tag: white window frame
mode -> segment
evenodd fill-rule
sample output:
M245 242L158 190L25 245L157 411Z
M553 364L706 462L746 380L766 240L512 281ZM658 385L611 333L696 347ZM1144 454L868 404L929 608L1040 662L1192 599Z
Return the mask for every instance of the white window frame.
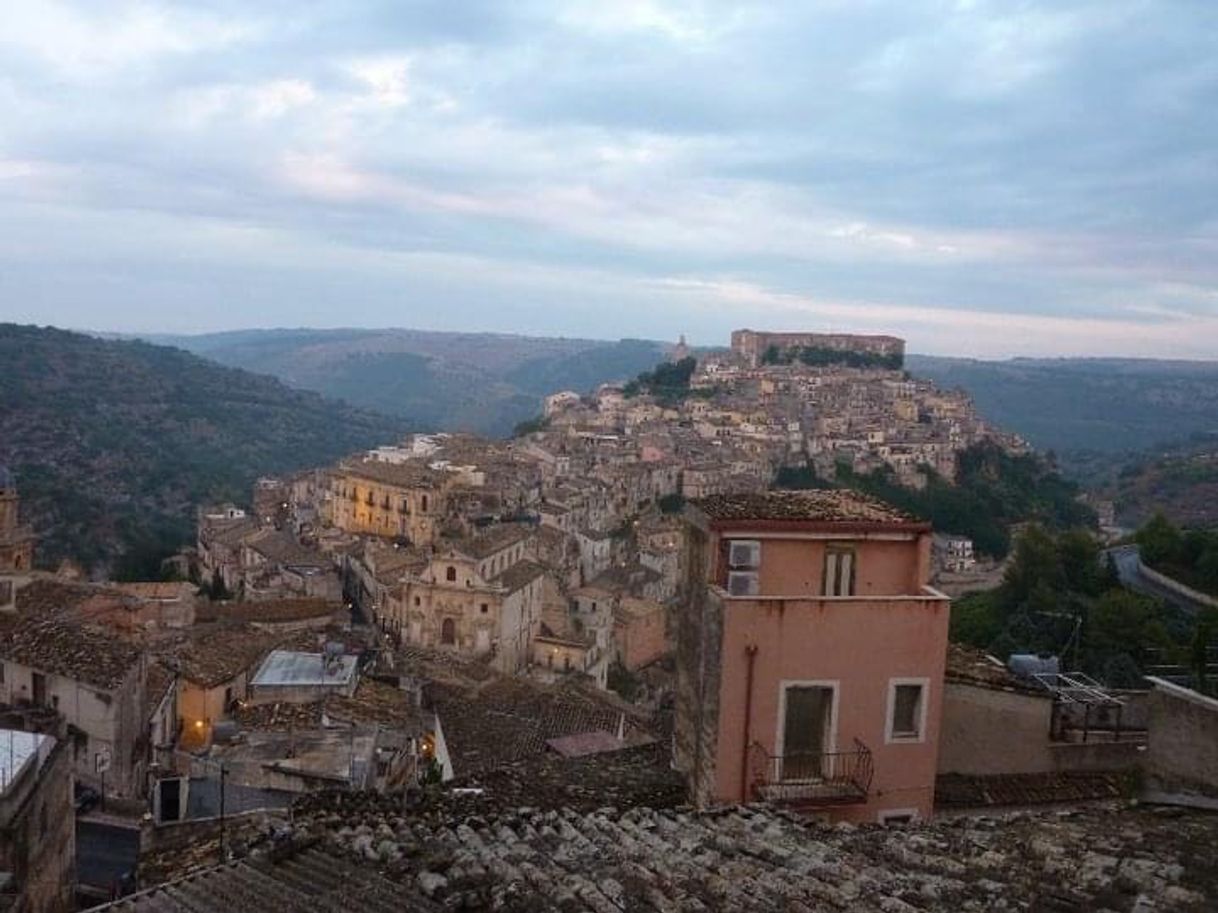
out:
M740 597L754 596L760 594L760 566L762 558L761 542L757 539L728 539L726 585L729 595ZM733 564L733 551L737 545L747 546L751 547L754 559L752 564ZM733 580L745 579L749 584L744 592L734 592L733 587Z
M858 551L853 544L828 543L825 547L822 572L824 577L822 588L822 596L844 598L854 596L857 588L857 573ZM838 586L841 582L843 558L849 558L848 574L844 587Z
M877 822L882 825L887 825L891 823L892 819L908 817L908 822L900 822L912 824L921 821L919 812L917 808L895 808L882 810L877 813Z
M926 677L899 677L889 679L885 728L885 744L920 744L926 742L928 709L930 701L930 679ZM916 736L893 734L896 690L898 686L920 686L922 690L919 708L918 732Z
M776 721L775 756L784 757L785 737L786 697L788 689L794 687L813 687L830 688L832 692L828 738L824 751L829 754L837 751L837 736L840 693L840 680L780 680L779 685L778 716Z

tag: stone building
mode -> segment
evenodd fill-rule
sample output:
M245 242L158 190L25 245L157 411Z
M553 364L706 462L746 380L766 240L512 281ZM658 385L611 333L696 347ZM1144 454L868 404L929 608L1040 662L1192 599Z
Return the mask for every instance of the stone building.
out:
M75 817L73 811L72 751L70 743L51 734L0 728L0 908L11 913L65 913L75 909L72 890L75 879Z
M19 512L20 501L14 477L6 467L0 465L0 573L27 571L33 566L35 538L32 529L20 523ZM0 599L0 605L5 600Z
M30 527L20 524L19 509L19 498L14 477L4 466L0 465L0 612L14 611L17 591L29 581L34 558L35 537Z
M818 349L904 359L905 341L897 337L878 335L760 332L742 328L731 333L731 346L733 353L740 357L752 368L761 365L766 352L772 347L782 352L798 349Z
M949 598L928 586L931 528L880 502L845 490L716 496L689 507L689 598L678 617L676 765L688 775L694 800L701 805L766 800L803 812L859 822L925 819L932 815L949 615Z
M457 479L457 475L431 469L421 461L393 462L368 458L343 462L332 471L328 521L332 526L350 533L405 539L416 545L430 544L436 537L446 513L448 487Z
M495 666L503 671L518 671L529 661L531 639L537 634L542 614L545 568L529 559L531 531L506 524L478 538L438 548L419 571L406 573L385 607L385 625L405 642L413 645L451 650L469 656L492 656Z
M0 621L0 702L11 705L53 708L76 732L73 748L76 778L99 788L104 780L105 792L123 797L143 796L150 747L147 736L146 664L144 655L135 645L91 626L71 624L54 618L18 616Z

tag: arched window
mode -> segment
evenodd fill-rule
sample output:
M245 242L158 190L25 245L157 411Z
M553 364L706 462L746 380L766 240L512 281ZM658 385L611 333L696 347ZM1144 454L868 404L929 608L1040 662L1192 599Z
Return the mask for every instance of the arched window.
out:
M446 572L446 580L450 582L455 582L457 579L457 572L455 566L448 566Z
M456 640L455 631L455 624L454 620L450 618L445 618L442 624L441 633L441 642L445 645L455 645Z

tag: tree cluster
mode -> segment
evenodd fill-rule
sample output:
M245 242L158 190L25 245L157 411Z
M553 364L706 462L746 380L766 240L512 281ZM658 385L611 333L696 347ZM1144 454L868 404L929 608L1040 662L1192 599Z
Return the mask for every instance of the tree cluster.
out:
M636 378L627 383L623 389L624 395L630 398L646 393L663 400L678 401L688 396L690 389L690 382L697 365L697 360L692 355L675 362L661 362L652 371L640 373Z
M1060 656L1063 669L1080 669L1111 687L1136 687L1152 661L1185 659L1194 635L1194 625L1154 599L1124 590L1095 538L1085 531L1073 530L1055 534L1033 524L1018 539L1000 586L992 591L968 595L955 601L952 608L951 639L981 647L1004 659L1013 653L1034 653Z
M1139 547L1142 561L1153 568L1188 585L1213 595L1218 595L1218 530L1178 529L1160 512L1138 530L1134 538Z
M766 365L787 365L798 362L811 367L844 366L848 367L899 370L903 367L904 361L902 354L883 354L845 349L794 346L781 348L771 344L762 355L762 363Z

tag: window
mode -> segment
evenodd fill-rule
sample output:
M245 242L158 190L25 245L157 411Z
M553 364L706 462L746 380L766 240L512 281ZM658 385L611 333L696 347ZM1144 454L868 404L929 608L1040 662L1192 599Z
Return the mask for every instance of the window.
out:
M449 566L446 571L446 580L450 582L455 582L457 578L457 572L455 566Z
M423 513L428 511L428 495L421 495L421 509Z
M761 556L761 546L758 540L728 540L728 560L727 589L731 596L750 596L759 594L759 571Z
M890 681L888 703L888 718L886 728L886 742L923 742L925 737L928 679L894 679Z
M489 605L486 603L482 603L480 606L480 611L482 615L488 614L489 610Z
M916 809L909 808L907 809L892 809L880 811L877 816L878 823L885 825L905 825L913 823L918 820L918 813Z
M414 598L414 605L417 607L421 606L421 597L420 597L416 595Z
M827 596L853 596L855 592L855 551L849 547L828 546L825 553L823 594Z

